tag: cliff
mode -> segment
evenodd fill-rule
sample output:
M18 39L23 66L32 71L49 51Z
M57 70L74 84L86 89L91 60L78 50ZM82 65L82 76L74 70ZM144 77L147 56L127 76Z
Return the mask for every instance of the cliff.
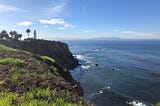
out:
M77 66L78 62L73 56L69 49L68 45L66 43L53 41L41 40L37 40L31 39L29 40L22 41L12 40L0 40L0 43L6 45L6 46L18 49L25 50L31 52L35 54L43 55L44 56L48 56L55 59L57 64L58 64L65 68L70 69L71 69Z
M65 56L61 58L65 58L66 55L65 52L68 51L67 45L63 43L58 42L57 44L54 42L48 42L49 47L45 45L47 42L44 41L44 44L37 44L34 42L40 42L38 41L30 42L30 41L27 44L25 41L26 47L23 42L19 44L23 44L17 48L25 47L25 49L26 49L34 45L36 50L33 50L36 54L29 52L22 50L15 49L7 47L1 44L0 45L0 102L0 106L11 106L9 105L18 106L80 106L84 105L83 101L81 97L83 95L83 91L78 82L74 80L68 71L68 70L59 65L55 59L47 56L37 55L39 52L35 51L38 50L42 52L41 54L42 54L46 55L48 52L48 55L55 56L60 56L64 53ZM50 47L52 44L56 44L53 46L56 47L58 51L64 49L63 53L62 54L54 54L49 53L53 47ZM69 55L72 58L71 53L68 53L67 56ZM66 58L65 62L71 60L67 59ZM37 46L37 45L41 45L41 48ZM62 62L59 59L58 63ZM57 47L61 48L62 49L58 49ZM45 52L41 51L44 49ZM11 46L12 43L11 44L7 44ZM56 57L58 58L56 59L60 58L62 57ZM13 46L15 47L16 43L15 45L12 45ZM5 41L2 43L6 43ZM62 65L65 66L65 64Z

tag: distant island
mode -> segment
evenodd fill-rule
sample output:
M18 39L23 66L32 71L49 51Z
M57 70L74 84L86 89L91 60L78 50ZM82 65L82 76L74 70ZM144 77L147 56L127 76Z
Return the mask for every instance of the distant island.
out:
M91 40L123 40L121 38L117 37L99 37L90 39Z

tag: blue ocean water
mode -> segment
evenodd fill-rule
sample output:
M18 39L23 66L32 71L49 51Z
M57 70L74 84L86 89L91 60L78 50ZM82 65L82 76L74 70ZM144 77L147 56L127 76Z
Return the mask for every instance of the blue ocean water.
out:
M84 99L90 101L94 103L98 106L129 106L129 104L133 104L130 106L153 106L160 102L160 41L156 40L135 40L111 41L107 41L98 40L100 41L88 40L82 41L64 41L68 43L72 53L77 56L74 56L79 59L82 65L83 66L79 66L72 71L72 74L76 80L80 82L84 90Z

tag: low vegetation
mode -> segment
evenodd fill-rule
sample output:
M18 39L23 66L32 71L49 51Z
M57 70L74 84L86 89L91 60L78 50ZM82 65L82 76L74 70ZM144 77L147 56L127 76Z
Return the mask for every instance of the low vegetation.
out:
M0 60L0 64L4 64L2 65L6 64L10 64L14 66L20 65L19 66L26 64L25 63L25 61L21 59L15 58L3 58L1 59Z
M49 61L54 64L56 62L55 59L52 58L47 56L41 56L41 58L45 61Z
M16 49L11 48L0 44L0 50L9 51L16 51Z
M83 106L80 104L69 103L65 102L63 98L57 97L56 96L54 91L50 91L49 89L37 89L31 92L29 92L25 94L19 98L13 93L10 92L10 93L5 92L1 93L0 94L0 106ZM18 103L17 101L18 98Z

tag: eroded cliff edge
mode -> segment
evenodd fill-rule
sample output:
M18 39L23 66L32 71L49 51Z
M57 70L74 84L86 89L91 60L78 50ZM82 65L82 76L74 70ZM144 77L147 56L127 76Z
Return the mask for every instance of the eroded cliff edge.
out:
M57 63L58 64L65 68L70 69L71 69L77 66L78 62L73 56L69 49L68 45L65 43L58 41L39 40L38 40L31 39L22 41L12 40L0 40L0 43L6 45L6 46L14 48L28 51L33 53L36 54L48 56L55 59Z

